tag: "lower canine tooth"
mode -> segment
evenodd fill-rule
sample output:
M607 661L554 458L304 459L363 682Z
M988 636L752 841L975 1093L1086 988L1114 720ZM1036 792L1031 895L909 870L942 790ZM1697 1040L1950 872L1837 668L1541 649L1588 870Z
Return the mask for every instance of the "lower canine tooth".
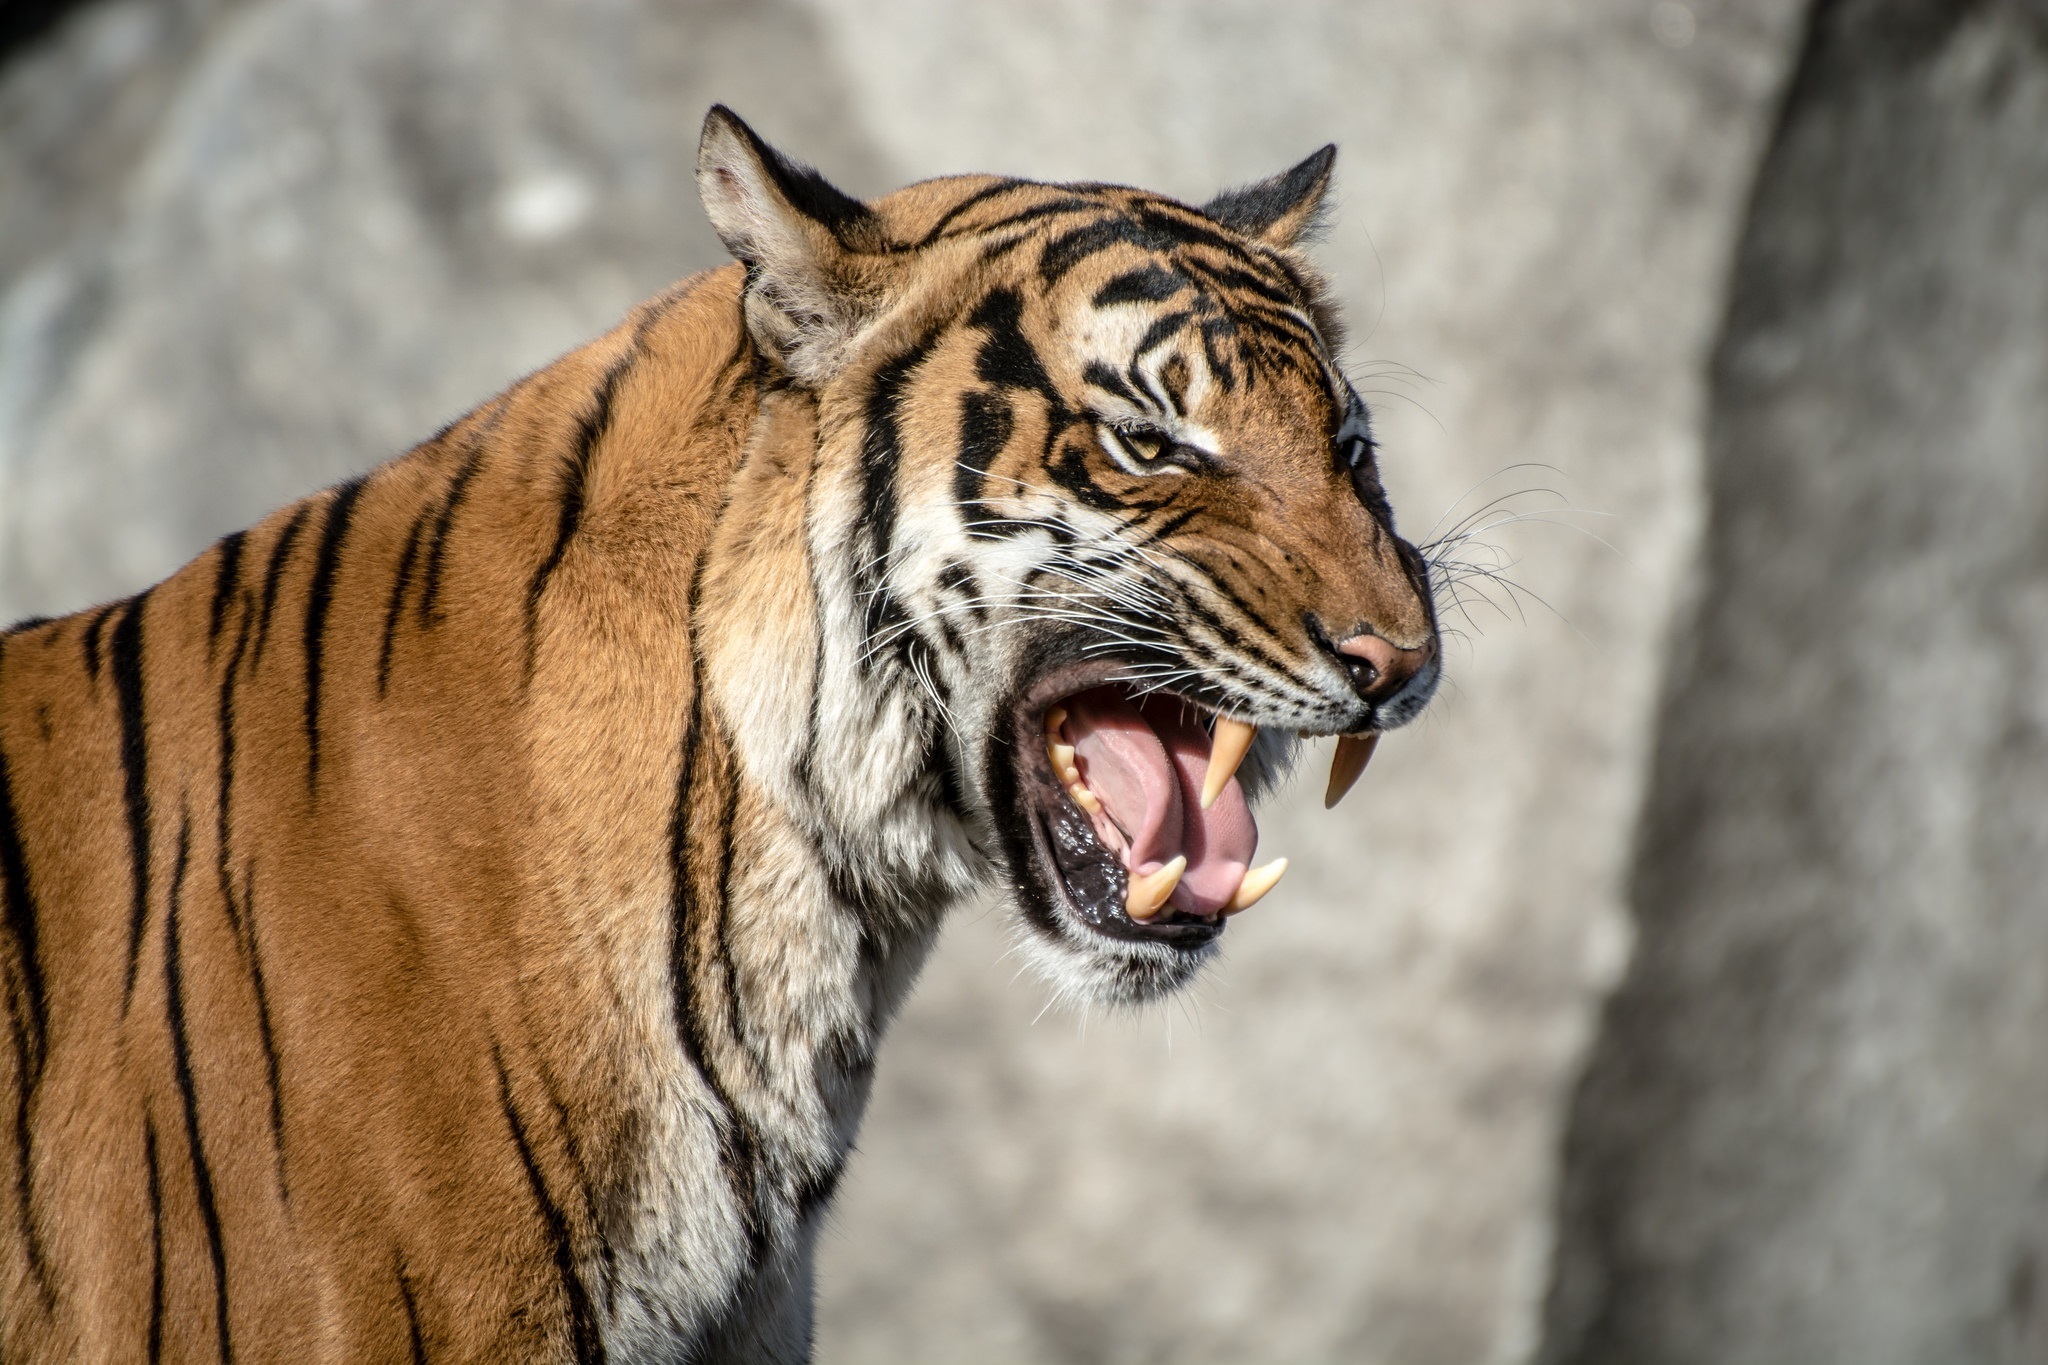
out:
M1185 871L1188 862L1184 854L1178 856L1151 874L1131 876L1127 893L1126 911L1130 918L1141 921L1154 917L1165 904Z
M1237 770L1257 733L1256 727L1245 722L1219 716L1215 722L1212 735L1212 748L1204 780L1201 806L1205 811L1212 806L1220 793Z
M1262 867L1248 870L1229 903L1220 911L1223 916L1231 915L1249 908L1274 888L1288 867L1288 861L1284 856Z
M1356 782L1368 764L1379 739L1379 732L1371 731L1358 735L1341 735L1337 741L1325 797L1325 808L1330 809L1339 803Z

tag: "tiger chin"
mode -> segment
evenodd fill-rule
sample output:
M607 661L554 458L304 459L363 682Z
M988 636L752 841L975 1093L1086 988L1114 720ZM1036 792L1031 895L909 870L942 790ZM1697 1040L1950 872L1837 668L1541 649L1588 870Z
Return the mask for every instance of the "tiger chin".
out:
M0 635L0 947L8 1033L0 1062L0 1356L8 1360L805 1360L811 1351L811 1248L856 1133L880 1042L950 906L994 886L1054 987L1096 1001L1139 1002L1184 984L1282 868L1257 864L1251 801L1283 772L1298 735L1340 735L1332 799L1435 688L1439 648L1427 566L1392 527L1366 409L1336 364L1333 310L1298 247L1323 205L1335 149L1197 209L1136 189L961 176L859 203L713 108L697 173L708 216L739 263L692 278L382 468L283 509L135 597Z

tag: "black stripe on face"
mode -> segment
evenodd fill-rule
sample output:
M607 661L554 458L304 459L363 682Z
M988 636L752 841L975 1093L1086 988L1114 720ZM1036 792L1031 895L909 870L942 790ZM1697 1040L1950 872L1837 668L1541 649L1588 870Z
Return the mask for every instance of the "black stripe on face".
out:
M1033 205L991 222L964 229L958 235L970 234L988 236L1029 225L1046 218L1081 212L1100 212L1105 207L1099 200L1074 197L1067 197ZM1006 239L1012 244L1025 239L1028 233Z
M500 1102L520 1163L543 1220L554 1261L567 1303L575 1358L579 1363L605 1361L605 1349L593 1314L588 1292L577 1270L566 1216L551 1196L536 1162L525 1128L510 1093L509 1078L497 1048L493 1044L492 1057L496 1072Z
M237 531L223 538L218 545L219 557L209 616L209 656L220 637L224 627L227 612L239 583L240 568L246 536L246 531Z
M1079 502L1095 510L1117 512L1132 510L1131 506L1099 485L1087 465L1086 451L1072 443L1061 446L1057 459L1047 461L1047 470L1054 482L1069 493Z
M307 783L309 795L316 793L320 755L319 709L324 672L324 638L339 561L356 504L365 482L360 477L339 485L324 522L311 582L304 625L305 681L304 721L308 748Z
M404 601L413 580L427 520L427 512L423 509L412 523L392 584L380 646L377 670L377 689L380 699L387 694L397 628L403 613Z
M1024 335L1021 323L1023 301L1014 289L999 288L987 295L969 318L969 325L988 333L976 356L976 375L983 383L1041 393L1056 404L1057 394L1035 348Z
M1190 284L1186 276L1155 263L1150 263L1114 277L1100 288L1090 302L1099 309L1130 302L1163 302Z
M111 664L116 689L120 724L125 803L130 839L133 892L130 940L124 992L124 1009L132 997L150 893L151 818L147 779L147 740L143 667L144 645L142 627L148 596L146 592L130 601L112 633Z
M182 893L189 855L190 834L189 819L181 826L168 897L165 930L165 980L167 1020L173 1049L174 1077L181 1099L198 1209L206 1235L214 1279L216 1340L222 1365L232 1360L224 1245L211 1174L202 1137L183 994L180 915Z
M26 632L51 623L54 618L32 615L18 620L0 631L0 638L7 636Z
M1157 252L1168 250L1175 244L1171 238L1150 230L1123 214L1113 213L1076 228L1048 242L1039 258L1038 271L1043 286L1051 288L1072 269L1094 256L1121 244Z
M609 430L613 404L619 384L632 367L638 354L637 344L609 366L600 381L591 408L580 420L560 495L555 541L546 559L537 570L529 586L526 604L526 679L530 683L535 665L539 607L546 588L576 533L585 509L586 483L595 448Z
M270 554L263 583L257 633L251 665L252 671L259 667L287 560L311 510L309 504L301 504L284 527Z
M1083 377L1085 382L1134 406L1142 408L1150 405L1111 367L1098 360L1091 360L1084 366Z
M958 218L979 205L1031 182L1005 177L969 195L946 211L918 242L918 247L927 246L941 237Z
M954 473L954 492L970 531L989 523L982 499L988 469L1008 445L1014 431L1014 416L1010 403L998 393L972 389L961 396L960 451Z

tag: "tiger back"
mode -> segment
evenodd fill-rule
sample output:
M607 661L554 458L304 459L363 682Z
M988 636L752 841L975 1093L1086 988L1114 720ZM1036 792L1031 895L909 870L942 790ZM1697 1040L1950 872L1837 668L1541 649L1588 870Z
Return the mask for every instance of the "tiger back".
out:
M1251 800L1281 773L1299 734L1340 734L1340 776L1428 701L1439 667L1427 566L1392 530L1364 407L1335 365L1332 313L1295 245L1323 200L1330 153L1197 210L1134 190L969 177L924 182L870 205L850 199L714 108L698 167L707 212L740 263L690 279L402 457L236 533L137 597L0 635L0 951L9 1023L0 1068L0 1354L8 1360L803 1360L810 1353L811 1245L858 1128L881 1038L951 905L995 887L1012 903L1020 941L1059 991L1131 1003L1184 984L1279 872L1253 865Z

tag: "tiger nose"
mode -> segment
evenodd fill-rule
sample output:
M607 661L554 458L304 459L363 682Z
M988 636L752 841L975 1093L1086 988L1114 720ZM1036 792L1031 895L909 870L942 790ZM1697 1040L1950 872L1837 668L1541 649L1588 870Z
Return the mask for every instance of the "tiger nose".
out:
M1403 649L1374 634L1368 632L1355 635L1335 645L1353 688L1366 702L1379 703L1394 695L1431 661L1434 649L1433 642L1411 649Z

